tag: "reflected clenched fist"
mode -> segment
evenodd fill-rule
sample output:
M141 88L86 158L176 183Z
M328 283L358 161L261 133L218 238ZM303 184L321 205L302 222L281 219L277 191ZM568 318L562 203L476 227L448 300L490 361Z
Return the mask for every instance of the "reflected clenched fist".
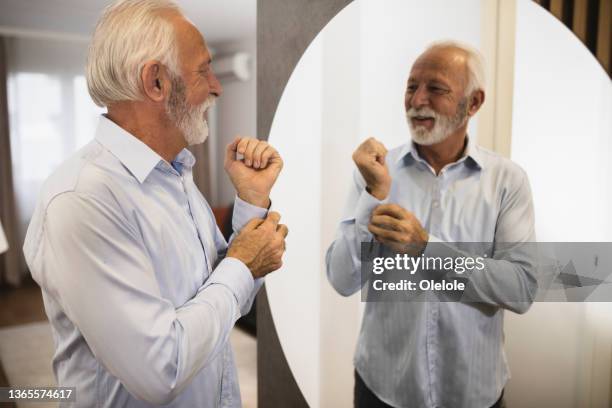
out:
M380 200L385 199L389 193L391 182L391 178L385 160L387 150L383 144L374 138L369 138L360 145L353 154L352 158L366 182L368 192Z
M278 212L269 212L265 220L256 218L250 221L240 232L232 242L226 256L238 259L244 263L250 270L254 278L260 278L275 270L279 269L282 265L282 259L285 249L285 239L288 233L287 225L279 224L280 216Z

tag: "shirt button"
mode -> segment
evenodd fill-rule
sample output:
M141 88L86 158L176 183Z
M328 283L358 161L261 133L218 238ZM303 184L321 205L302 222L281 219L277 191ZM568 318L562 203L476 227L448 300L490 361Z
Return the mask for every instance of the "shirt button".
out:
M439 207L439 203L436 199L436 201L433 201L432 205L434 208L438 208Z

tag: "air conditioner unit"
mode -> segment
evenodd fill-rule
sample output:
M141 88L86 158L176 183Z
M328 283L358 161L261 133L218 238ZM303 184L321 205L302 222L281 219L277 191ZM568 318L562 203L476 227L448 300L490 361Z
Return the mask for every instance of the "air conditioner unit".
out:
M235 80L240 81L246 81L250 79L252 70L251 56L245 52L239 52L229 55L216 57L213 63L213 68L216 76L223 81L231 81Z

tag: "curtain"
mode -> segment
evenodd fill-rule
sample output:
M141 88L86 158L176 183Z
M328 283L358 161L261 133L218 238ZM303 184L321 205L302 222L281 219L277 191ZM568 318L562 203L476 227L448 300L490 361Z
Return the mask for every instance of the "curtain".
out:
M593 53L610 76L612 76L612 1L608 0L533 0L548 10L566 25L589 49Z
M19 239L15 198L13 184L11 150L8 115L7 78L6 47L6 40L0 36L0 218L9 247L8 251L0 255L0 285L7 284L17 286L20 282L23 275L21 268L24 262L21 250L22 245Z
M10 169L12 164L13 194L17 212L13 217L16 235L13 240L21 258L21 247L43 183L64 160L93 138L100 113L105 110L95 106L88 95L83 69L88 42L45 38L10 37L5 39L5 65L7 81L8 110L11 162L3 159L1 165ZM24 260L14 273L15 278L29 276ZM19 283L18 279L13 279L12 284Z

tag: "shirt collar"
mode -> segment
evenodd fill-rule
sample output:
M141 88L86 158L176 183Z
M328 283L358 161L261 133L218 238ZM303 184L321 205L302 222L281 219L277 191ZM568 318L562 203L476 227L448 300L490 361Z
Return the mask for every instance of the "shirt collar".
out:
M144 182L153 169L161 163L165 163L165 160L143 142L113 122L104 115L101 115L96 132L96 140L118 159L127 169L140 183ZM190 168L195 164L195 158L188 150L184 149L176 156L175 161L183 167Z
M467 144L462 157L456 162L460 162L469 158L474 163L477 168L482 169L483 167L483 162L478 147L470 137L466 136L467 140ZM400 151L397 161L398 163L404 159L409 157L416 161L426 162L423 158L421 158L416 147L416 144L412 141L404 145Z
M172 161L180 164L184 167L187 168L191 168L195 164L196 160L194 156L189 150L185 149L184 149L175 157L176 158Z

